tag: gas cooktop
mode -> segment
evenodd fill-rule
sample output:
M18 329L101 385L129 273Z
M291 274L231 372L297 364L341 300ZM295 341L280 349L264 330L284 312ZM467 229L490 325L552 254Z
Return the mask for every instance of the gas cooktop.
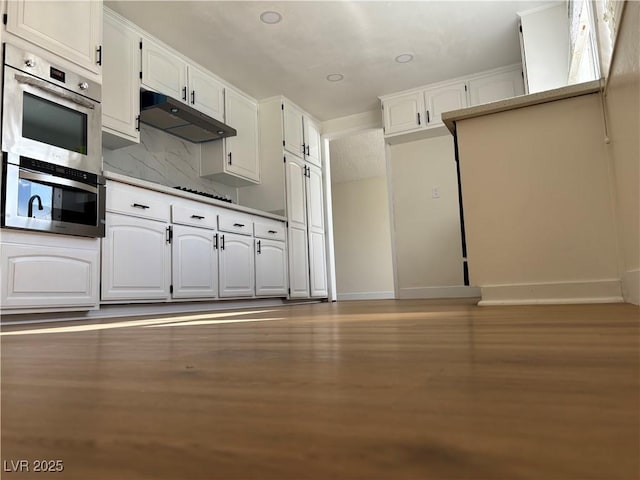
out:
M214 199L230 203L232 203L232 200L226 197L219 195L199 191L185 187L179 186L177 186L173 188L175 188L179 190Z

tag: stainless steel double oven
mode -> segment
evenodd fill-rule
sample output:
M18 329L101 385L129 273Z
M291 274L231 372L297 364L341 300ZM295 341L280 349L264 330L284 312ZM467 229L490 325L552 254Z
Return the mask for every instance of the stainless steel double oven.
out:
M2 133L2 170L1 225L6 227L92 237L104 237L105 199L104 179L101 175L102 165L101 130L101 85L65 69L41 57L9 44L4 45Z

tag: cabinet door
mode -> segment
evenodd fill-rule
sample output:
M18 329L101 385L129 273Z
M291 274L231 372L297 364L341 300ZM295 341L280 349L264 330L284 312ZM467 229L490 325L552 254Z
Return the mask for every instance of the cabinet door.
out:
M288 151L302 158L305 154L303 147L304 140L303 129L303 115L301 111L287 102L283 102L283 134L284 148Z
M309 165L306 186L307 214L309 254L310 293L312 297L318 297L327 296L327 289L325 247L322 176L321 170L317 167Z
M464 108L468 106L465 83L457 83L442 87L427 90L424 92L425 102L427 109L427 120L429 126L436 125L442 125L442 121L441 116L443 112Z
M172 270L173 298L212 298L217 296L218 290L218 252L217 248L218 238L213 230L177 225L173 225L172 254Z
M7 31L18 36L95 73L100 73L101 69L100 63L102 30L102 1L47 1L13 0L7 2Z
M253 296L254 292L254 280L255 276L254 261L254 239L251 237L229 233L220 233L219 266L219 289L220 297L230 297Z
M470 80L469 85L470 104L473 106L480 104L488 103L518 96L524 94L524 83L521 69L518 68L511 71L494 74Z
M63 247L65 237L60 236L61 243L60 247L0 243L0 262L2 275L0 301L1 309L30 309L48 307L61 308L87 310L98 306L99 281L99 249L90 250Z
M224 86L216 79L209 74L193 66L188 66L189 95L188 103L199 111L220 121L224 121L225 116L224 105Z
M225 97L226 123L237 130L237 136L226 138L226 158L227 172L258 182L260 181L260 173L258 155L257 104L232 90L227 90Z
M290 224L288 228L288 249L290 298L309 298L309 273L308 252L307 231L306 227L302 228Z
M108 136L103 139L103 144L108 147L115 148L133 143L139 143L140 135L137 123L137 118L139 114L140 84L139 74L140 64L139 35L132 29L110 14L105 12L104 21L104 44L103 63L105 67L103 72L102 105L102 122L103 130L123 141L119 145L118 140Z
M285 242L262 239L256 239L256 252L255 263L256 285L256 296L286 296L288 287L287 276L287 255Z
M102 241L102 300L167 300L169 296L169 288L171 276L171 249L168 242L167 223L112 213L106 213L106 235Z
M306 168L306 163L292 156L287 156L285 163L286 199L287 217L290 224L306 230L307 221L305 188Z
M142 86L148 89L186 102L187 100L187 67L184 61L158 44L147 38L142 39Z
M424 98L422 92L415 92L384 100L383 103L384 131L385 135L409 132L424 128L426 124L426 120L424 117Z
M308 236L309 238L309 255L310 297L327 297L328 293L326 265L325 240L325 233L309 230Z
M306 117L304 117L304 141L306 152L306 160L314 165L321 166L321 139L318 127L310 120Z

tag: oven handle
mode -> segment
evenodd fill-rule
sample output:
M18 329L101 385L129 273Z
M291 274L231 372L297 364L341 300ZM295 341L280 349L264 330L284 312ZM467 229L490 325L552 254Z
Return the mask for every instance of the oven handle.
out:
M41 181L56 185L62 185L75 188L95 194L98 193L98 189L94 187L72 180L61 177L30 171L20 169L19 174L19 178L27 180Z
M83 97L73 92L67 91L55 86L47 82L34 77L17 74L15 74L15 78L18 83L20 83L38 88L57 97L71 101L83 107L91 109L95 108L94 102L87 100Z

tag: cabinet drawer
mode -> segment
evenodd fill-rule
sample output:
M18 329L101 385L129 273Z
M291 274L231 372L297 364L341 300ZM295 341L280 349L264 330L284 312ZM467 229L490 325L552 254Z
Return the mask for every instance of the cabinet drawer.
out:
M260 238L284 241L286 230L284 222L261 218L255 221L254 226L254 237Z
M218 227L220 231L231 232L246 235L253 235L253 221L250 215L232 211L221 211L218 216Z
M106 210L108 211L150 219L168 222L170 217L169 200L170 197L161 193L121 183L108 181L106 191Z
M185 202L181 201L178 203L174 203L171 207L172 223L205 228L213 230L217 228L217 215L219 211L214 207L196 202Z

